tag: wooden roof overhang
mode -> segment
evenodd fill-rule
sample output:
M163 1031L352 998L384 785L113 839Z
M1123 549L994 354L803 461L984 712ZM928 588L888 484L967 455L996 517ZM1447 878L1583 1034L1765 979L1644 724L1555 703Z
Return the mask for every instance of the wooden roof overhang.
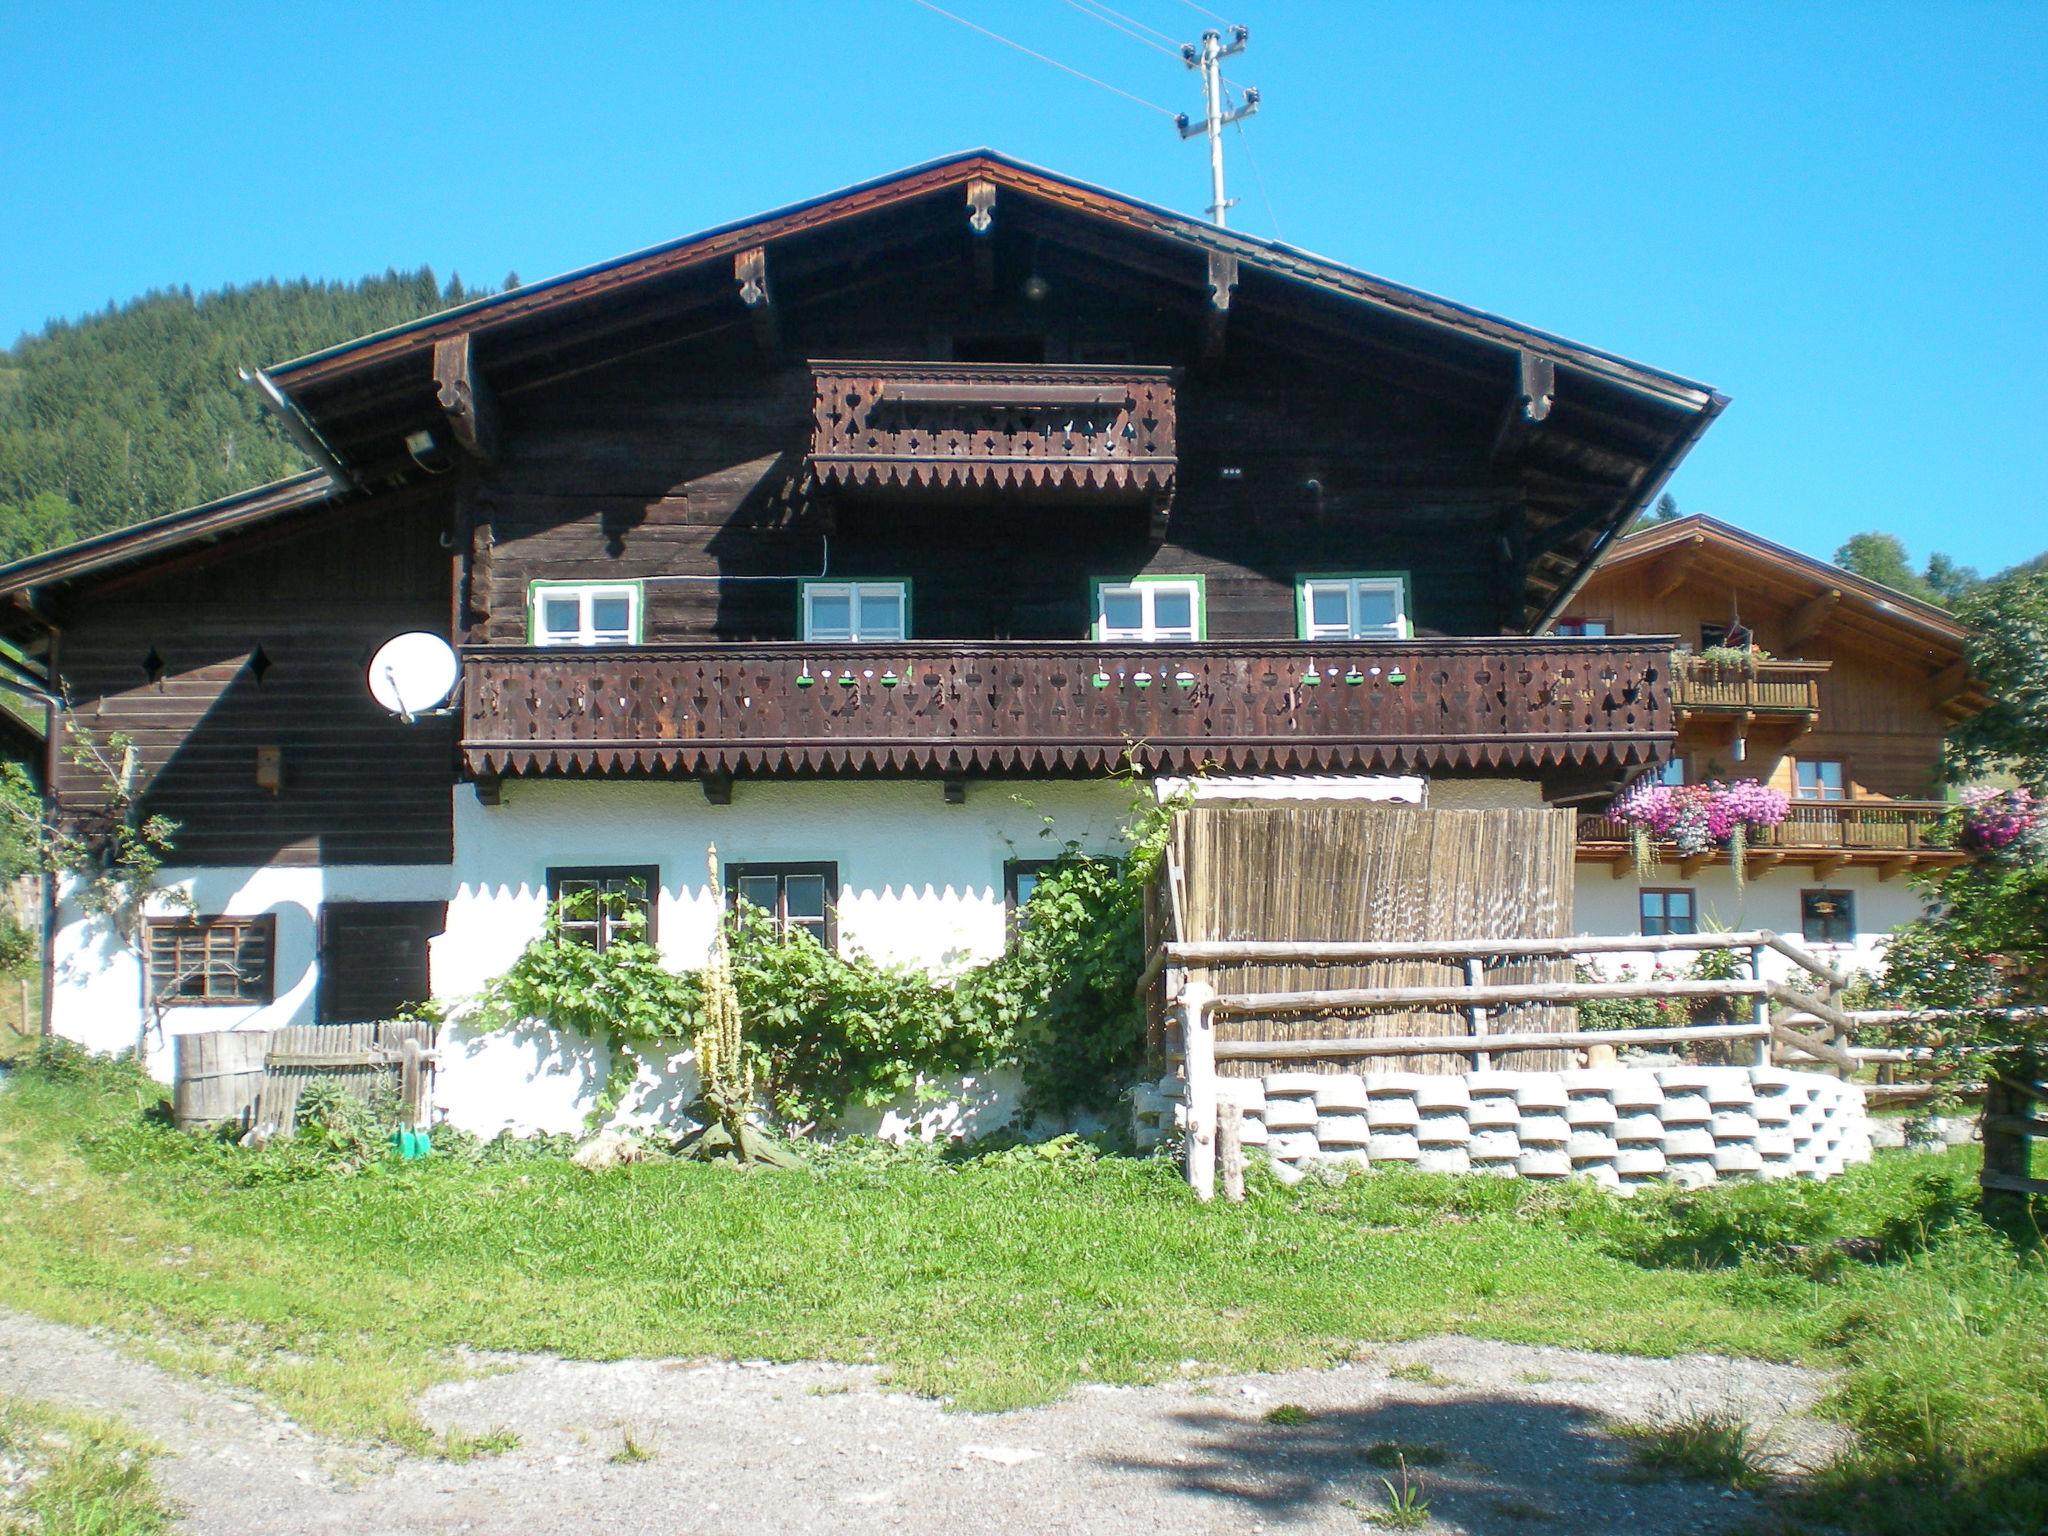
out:
M1825 631L1837 633L1926 673L1932 705L1957 719L1981 711L1991 702L1978 681L1968 675L1967 652L1972 630L1946 610L1714 518L1693 514L1645 529L1617 542L1599 565L1602 572L1652 565L1665 573L1657 585L1705 576L1727 582L1735 590L1790 610L1794 644L1802 643Z
M1237 335L1415 390L1471 417L1476 433L1490 434L1496 471L1525 515L1503 532L1500 558L1522 577L1524 625L1540 629L1561 610L1607 544L1654 494L1727 401L1711 388L1289 247L1240 234L979 149L474 303L276 367L267 378L349 470L371 484L418 473L402 446L407 433L452 419L458 435L476 432L481 401L502 400L613 360L740 329L774 352L786 317L810 307L854 302L864 289L918 272L956 271L982 254L990 230L1022 232L1048 275L1144 296L1150 305L1182 309L1207 354Z

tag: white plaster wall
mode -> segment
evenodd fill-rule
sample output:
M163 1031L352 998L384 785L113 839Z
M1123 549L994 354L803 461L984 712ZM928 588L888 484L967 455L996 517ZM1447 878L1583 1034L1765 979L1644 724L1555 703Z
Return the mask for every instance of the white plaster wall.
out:
M62 1036L102 1052L140 1049L151 1074L168 1082L173 1068L173 1040L178 1034L229 1029L267 1029L312 1022L316 979L317 913L322 901L440 900L450 892L450 871L444 866L338 866L323 868L164 868L148 908L149 915L274 915L276 928L273 1001L264 1005L168 1007L155 1017L145 1007L139 954L114 936L104 920L89 917L78 905L73 881L60 885L52 942L55 982L52 994L53 1027Z
M1091 852L1115 852L1130 799L1122 783L1099 781L970 784L965 805L946 806L938 783L818 782L736 784L730 806L711 806L694 783L507 782L499 806L483 806L468 785L457 788L455 813L456 881L446 930L431 951L436 992L445 998L470 994L507 967L542 926L546 907L546 871L551 866L654 863L660 867L657 942L677 968L701 965L713 935L723 887L707 885L707 852L715 843L721 864L823 860L837 862L840 884L838 932L842 950L946 973L994 957L1005 945L1004 860L1055 857L1069 838Z
M1429 808L1451 810L1516 809L1539 809L1545 806L1541 783L1536 780L1505 778L1460 778L1436 778L1429 781L1425 803Z
M1579 863L1576 877L1575 928L1579 934L1624 935L1640 933L1639 894L1644 887L1693 889L1701 932L1711 925L1730 930L1770 929L1801 943L1800 892L1823 885L1806 870L1777 869L1752 877L1740 895L1726 866L1709 866L1687 881L1674 865L1661 866L1648 880L1639 879L1631 868L1617 881L1602 864ZM1819 956L1849 971L1875 971L1881 966L1884 947L1893 929L1920 916L1925 908L1916 888L1903 879L1880 881L1872 869L1846 867L1825 883L1828 888L1853 893L1857 931L1853 943L1809 946ZM1774 979L1787 980L1807 973L1774 951L1766 955L1766 973ZM1647 971L1659 956L1641 956L1628 962L1632 968ZM1690 964L1692 954L1675 952L1667 957L1674 965ZM1608 961L1610 971L1621 964L1617 957Z

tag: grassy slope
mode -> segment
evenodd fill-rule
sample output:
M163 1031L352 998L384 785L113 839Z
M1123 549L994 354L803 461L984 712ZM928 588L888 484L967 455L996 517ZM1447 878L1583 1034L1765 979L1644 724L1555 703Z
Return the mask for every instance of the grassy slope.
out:
M1969 1210L1970 1153L1887 1161L1825 1188L1762 1186L1624 1204L1592 1193L1504 1182L1380 1176L1333 1189L1261 1190L1246 1208L1198 1207L1166 1164L1125 1162L839 1167L829 1175L756 1175L666 1163L590 1175L561 1163L381 1165L357 1176L260 1183L298 1166L202 1145L138 1118L152 1090L50 1082L26 1073L0 1097L0 1174L16 1186L0 1212L0 1304L147 1333L160 1357L267 1389L313 1428L430 1446L406 1404L421 1385L450 1373L453 1346L556 1351L587 1357L712 1354L881 1361L899 1383L980 1408L1041 1400L1080 1380L1150 1381L1192 1356L1215 1368L1269 1368L1338 1359L1362 1343L1451 1330L1512 1340L1671 1353L1700 1350L1856 1366L1844 1406L1877 1439L1875 1459L1841 1478L1840 1503L1873 1510L1896 1472L1955 1476L1999 1499L2047 1498L2022 1463L2048 1441L2048 1282L2014 1239L1984 1227ZM1749 1251L1843 1235L1884 1237L1890 1263L1838 1263L1815 1247L1799 1265Z

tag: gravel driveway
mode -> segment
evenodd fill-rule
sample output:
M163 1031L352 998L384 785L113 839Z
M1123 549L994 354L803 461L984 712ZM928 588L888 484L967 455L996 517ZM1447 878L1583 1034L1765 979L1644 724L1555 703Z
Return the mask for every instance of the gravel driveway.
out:
M874 1372L824 1365L635 1361L596 1364L528 1357L491 1359L498 1373L433 1388L419 1407L434 1426L517 1432L518 1449L458 1466L318 1441L258 1402L142 1364L83 1331L0 1313L0 1391L112 1414L167 1447L157 1481L202 1536L388 1536L466 1531L481 1536L716 1532L869 1533L1361 1532L1385 1498L1364 1449L1382 1441L1436 1447L1443 1461L1421 1473L1438 1532L1650 1535L1736 1530L1756 1517L1756 1502L1701 1483L1640 1478L1601 1417L1654 1418L1693 1408L1726 1409L1767 1428L1789 1467L1816 1465L1846 1444L1843 1432L1808 1416L1829 1378L1802 1368L1700 1356L1654 1360L1446 1338L1367 1350L1349 1367L1261 1376L1195 1377L1151 1388L1081 1388L1050 1407L974 1416L875 1386ZM1309 1409L1306 1423L1269 1424L1264 1414L1283 1402ZM620 1459L629 1437L646 1459Z

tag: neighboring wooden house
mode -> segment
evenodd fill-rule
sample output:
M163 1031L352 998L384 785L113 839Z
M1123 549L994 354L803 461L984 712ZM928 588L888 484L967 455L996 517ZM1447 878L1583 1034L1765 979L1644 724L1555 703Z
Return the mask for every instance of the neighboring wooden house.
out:
M1942 738L1953 722L1985 705L1964 659L1968 631L1951 613L1711 518L1694 515L1651 526L1617 542L1557 623L1560 634L1678 636L1672 688L1678 723L1675 751L1660 771L1669 782L1754 778L1791 796L1791 815L1749 852L1747 889L1738 893L1725 853L1666 861L1647 881L1638 877L1626 834L1596 810L1582 816L1578 856L1583 864L1605 864L1613 879L1581 878L1577 922L1584 932L1687 931L1707 925L1775 929L1830 948L1854 966L1874 966L1885 936L1923 908L1905 875L1962 858L1928 839L1945 812L1937 781ZM1725 644L1732 629L1745 630L1770 658L1747 667L1718 665L1698 653Z
M1426 779L1433 804L1539 805L1609 789L1664 759L1674 738L1666 639L1560 638L1541 633L1726 402L1710 388L1314 257L976 151L487 300L274 368L260 383L323 470L0 569L5 632L38 655L84 727L139 742L148 804L181 824L167 878L189 893L195 915L153 921L140 961L68 904L53 942L55 1027L107 1047L191 1029L371 1017L428 991L460 996L503 968L538 930L550 896L597 886L646 906L657 941L681 964L699 963L721 903L750 898L827 942L943 969L1000 951L1012 907L1062 840L1113 849L1126 797L1111 771ZM371 702L363 671L381 641L422 629L460 647L464 675L450 712L404 723ZM92 787L60 772L61 798Z

